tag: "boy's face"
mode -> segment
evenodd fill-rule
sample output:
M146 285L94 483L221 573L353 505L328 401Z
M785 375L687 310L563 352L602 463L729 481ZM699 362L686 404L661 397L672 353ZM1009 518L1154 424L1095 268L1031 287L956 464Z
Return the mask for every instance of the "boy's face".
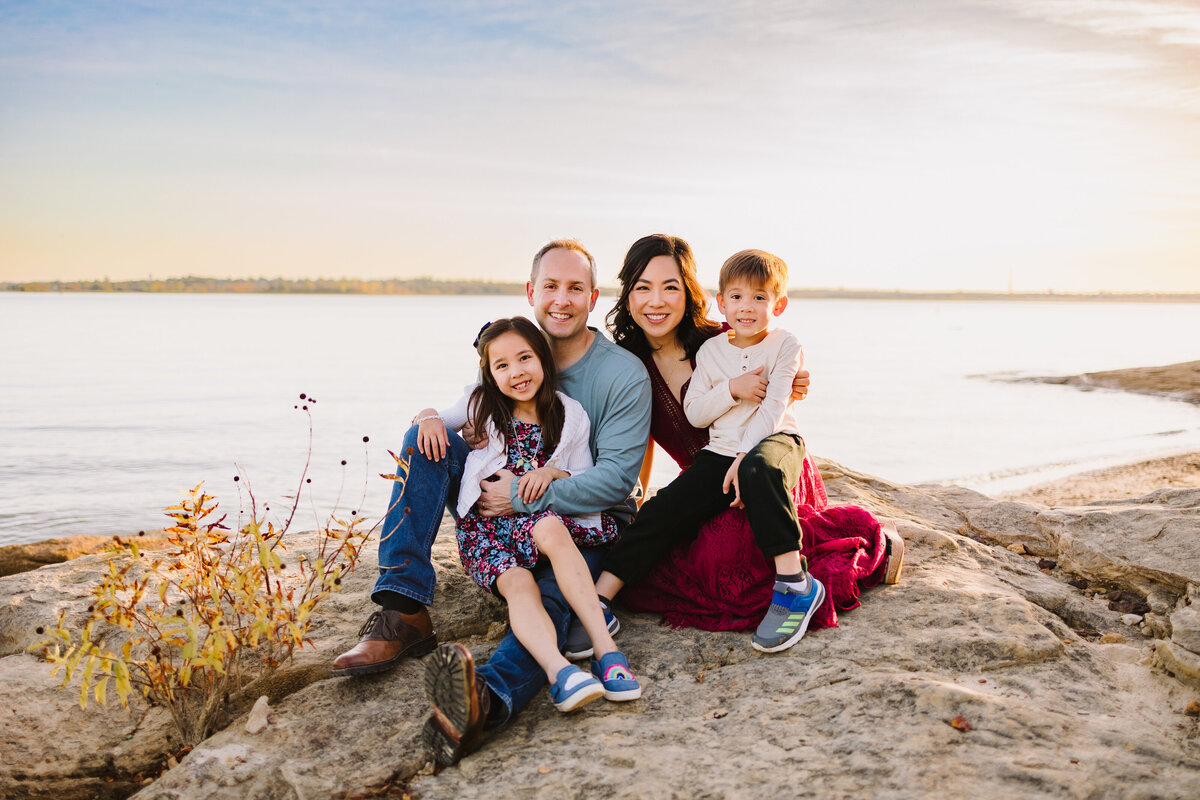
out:
M732 329L735 336L740 339L759 339L768 331L771 318L782 314L787 305L787 296L780 296L760 285L753 285L745 279L737 279L726 286L724 290L717 295L718 308Z

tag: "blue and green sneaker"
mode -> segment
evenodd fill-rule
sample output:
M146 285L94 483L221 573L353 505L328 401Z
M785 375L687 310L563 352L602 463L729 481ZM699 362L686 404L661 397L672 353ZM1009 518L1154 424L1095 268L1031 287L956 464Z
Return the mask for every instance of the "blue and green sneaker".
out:
M821 606L825 597L825 589L822 583L810 574L810 588L807 594L798 594L787 583L775 582L771 606L752 638L752 646L761 652L774 653L788 649L801 639L806 631L814 611Z

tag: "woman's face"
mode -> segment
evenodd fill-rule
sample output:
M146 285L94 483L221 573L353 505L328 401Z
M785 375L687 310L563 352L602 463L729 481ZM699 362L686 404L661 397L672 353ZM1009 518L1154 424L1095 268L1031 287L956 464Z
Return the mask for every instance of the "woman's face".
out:
M657 344L674 337L675 330L682 321L686 308L686 298L680 269L672 256L662 255L651 259L628 295L629 311L634 322L642 329L650 343Z

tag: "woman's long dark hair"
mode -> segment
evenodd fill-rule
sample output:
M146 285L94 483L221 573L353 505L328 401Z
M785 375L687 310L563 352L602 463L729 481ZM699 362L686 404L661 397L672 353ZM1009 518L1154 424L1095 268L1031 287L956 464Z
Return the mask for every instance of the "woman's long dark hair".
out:
M522 315L491 322L479 335L477 349L480 359L481 384L472 392L468 405L473 428L480 436L486 431L486 421L492 420L506 451L508 444L508 430L513 417L514 401L502 393L490 371L488 352L490 344L503 333L515 332L528 343L541 364L543 372L543 381L534 399L542 437L542 447L545 454L552 454L561 436L565 414L564 406L556 393L558 382L557 370L547 341L535 324Z
M706 340L721 330L720 324L707 318L707 295L699 282L693 253L687 242L681 238L664 234L653 234L637 240L628 250L618 277L621 287L619 300L607 316L607 325L615 342L644 360L650 356L652 349L643 331L633 320L628 303L630 294L652 258L659 256L671 256L679 267L685 298L685 307L683 318L674 332L689 360L694 358L697 351Z

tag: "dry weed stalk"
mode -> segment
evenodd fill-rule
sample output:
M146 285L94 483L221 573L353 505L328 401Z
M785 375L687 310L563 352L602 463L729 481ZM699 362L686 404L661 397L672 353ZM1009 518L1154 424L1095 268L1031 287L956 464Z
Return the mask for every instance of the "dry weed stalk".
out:
M35 645L64 674L62 688L79 675L81 708L87 708L89 694L105 705L110 686L127 709L129 695L136 686L148 700L169 710L183 744L194 745L208 736L227 704L252 681L275 669L306 643L314 609L341 585L343 576L353 569L372 531L358 516L346 521L331 513L320 533L313 557L298 556L291 566L283 561L284 537L294 517L295 505L282 528L266 521L253 502L249 521L232 534L222 523L217 502L199 484L179 504L166 510L175 523L168 531L169 551L142 552L135 541L114 537L106 573L94 590L90 616L74 637L62 611L48 641ZM394 455L397 473L382 476L402 483L407 478L409 458ZM99 621L124 633L109 629L122 643L114 650L95 629Z

